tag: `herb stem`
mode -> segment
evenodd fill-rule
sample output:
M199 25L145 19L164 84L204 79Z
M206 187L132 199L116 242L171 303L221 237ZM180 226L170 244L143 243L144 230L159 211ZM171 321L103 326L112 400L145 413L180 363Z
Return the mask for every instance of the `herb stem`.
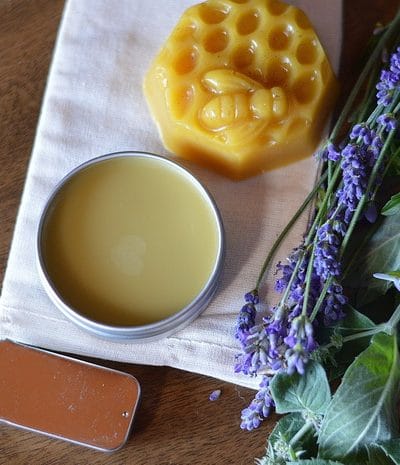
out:
M327 207L329 199L332 193L335 186L340 173L340 165L337 165L332 175L331 181L328 185L325 194L324 198L317 214L314 222L313 227L319 222L321 218L326 212ZM310 234L313 232L311 227L310 233L307 236L308 242L310 239Z
M375 83L379 68L377 65L376 68L373 72L369 80L368 87L366 92L366 96L365 103L361 105L362 109L357 117L358 121L364 121L367 115L370 110L370 105L374 102L376 98L375 87ZM372 113L369 118L371 118L371 115L375 113L376 108Z
M303 263L305 256L307 250L304 248L299 255L297 262L289 280L282 298L279 303L278 308L282 309L284 306L291 290L292 285L299 269L300 267Z
M381 114L383 106L382 105L378 105L369 116L367 120L366 121L367 124L373 124L376 120L377 117Z
M304 295L302 310L302 315L307 315L307 311L309 296L311 285L311 278L313 269L314 259L314 253L316 245L316 240L314 240L313 246L311 252L306 274L305 282L306 284L305 288Z
M389 326L390 330L393 332L400 320L400 305L398 305L391 317L387 323L387 326Z
M326 281L316 303L312 312L310 316L310 321L313 322L320 309L321 306L325 298L327 292L333 280L334 279L331 275Z
M335 186L340 173L340 165L337 165L333 174L331 181L328 185L325 194L324 198L317 214L306 238L304 244L305 248L309 245L311 240L320 221L323 214L325 214L330 196L332 193ZM288 284L282 299L280 302L279 307L282 308L288 296L293 282L298 270L304 259L305 251L299 258L294 269L290 280ZM311 315L310 319L311 323L313 321L321 306L324 298L326 294L328 287L326 282L324 288ZM316 238L314 238L314 247L315 245ZM329 286L331 282L328 278Z
M265 273L271 262L276 252L287 234L307 207L308 205L313 199L322 185L325 181L328 173L324 172L318 182L313 189L308 195L302 204L298 209L286 226L279 235L269 252L266 258L262 267L256 283L255 289L259 290L262 281Z
M377 325L376 327L368 330L363 331L344 337L343 338L343 343L349 342L357 339L376 334L377 333L382 331L385 326L386 325Z
M328 174L328 184L330 184L331 183L332 175L333 164L331 160L328 160L327 164Z
M312 428L314 427L313 423L309 421L306 421L305 423L300 429L292 438L289 443L290 447L294 447L297 442Z
M373 328L366 330L360 331L354 334L349 335L342 338L342 343L344 343L348 342L369 336L371 336L383 331L387 333L387 325L386 323L382 323ZM325 349L329 349L336 346L332 342L323 346Z

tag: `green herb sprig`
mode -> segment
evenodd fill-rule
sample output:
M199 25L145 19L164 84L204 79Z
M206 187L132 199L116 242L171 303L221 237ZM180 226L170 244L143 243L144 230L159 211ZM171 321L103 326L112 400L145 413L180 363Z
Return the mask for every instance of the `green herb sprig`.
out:
M400 11L390 25L384 29L334 128L318 155L323 165L319 181L277 240L265 260L254 289L245 295L245 304L239 314L235 335L243 348L235 369L251 376L261 375L260 389L252 403L242 413L242 428L250 430L257 427L273 408L286 416L279 421L269 439L265 456L256 461L261 465L313 464L400 465L399 417L396 407L399 393L400 367L397 337L400 314L400 209L400 192L387 196L388 184L400 185L400 149L399 126L400 104ZM316 198L315 212L302 243L290 255L286 264L277 264L281 275L276 284L276 290L282 294L280 301L263 315L259 313L259 291L276 252L294 224ZM344 375L336 394L332 397L327 379ZM390 57L388 64L379 61L386 51ZM388 201L381 210L386 197Z

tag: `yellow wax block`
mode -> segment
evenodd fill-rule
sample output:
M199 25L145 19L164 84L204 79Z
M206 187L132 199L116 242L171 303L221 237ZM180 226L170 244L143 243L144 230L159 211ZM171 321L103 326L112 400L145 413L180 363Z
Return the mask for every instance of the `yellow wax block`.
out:
M319 143L323 127L337 97L337 82L327 57L311 24L304 13L297 8L275 0L210 0L187 9L145 75L144 92L150 109L166 148L179 156L196 161L235 179L240 179L293 162L310 155Z

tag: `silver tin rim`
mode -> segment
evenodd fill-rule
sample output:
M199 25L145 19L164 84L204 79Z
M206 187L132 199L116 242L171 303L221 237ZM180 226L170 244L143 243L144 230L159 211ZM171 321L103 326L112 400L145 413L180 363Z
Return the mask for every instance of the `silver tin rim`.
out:
M111 340L122 341L142 342L161 338L172 334L186 326L202 313L209 304L217 289L223 266L225 251L225 234L221 214L212 196L208 190L192 173L177 162L168 158L148 152L138 151L122 151L99 156L81 164L67 174L56 186L46 202L41 215L38 227L36 241L36 262L41 281L49 297L57 307L68 319L82 328L96 335ZM66 304L52 282L51 278L47 272L42 252L42 236L47 215L56 197L63 187L74 175L92 165L111 159L121 157L138 157L154 159L171 166L193 183L209 205L215 217L218 233L219 244L216 259L208 280L195 299L185 307L166 318L150 324L135 326L114 326L105 324L82 315L79 311Z

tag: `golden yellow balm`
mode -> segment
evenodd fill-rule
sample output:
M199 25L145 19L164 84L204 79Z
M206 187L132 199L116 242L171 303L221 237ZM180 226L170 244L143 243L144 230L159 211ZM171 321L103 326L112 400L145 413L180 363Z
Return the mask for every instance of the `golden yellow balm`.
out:
M316 34L304 13L297 8L275 0L209 0L192 7L185 12L146 74L144 82L144 92L153 117L156 122L164 144L169 150L185 158L192 159L233 178L239 179L287 164L310 155L318 144L326 118L334 103L337 93L337 83L328 60Z
M45 222L42 236L43 258L47 274L64 301L79 313L99 322L115 325L142 325L161 320L182 309L198 295L206 284L216 263L219 243L217 220L210 205L199 188L186 177L181 175L175 165L163 163L158 159L135 157L122 157L103 161L89 166L69 179L57 195Z

